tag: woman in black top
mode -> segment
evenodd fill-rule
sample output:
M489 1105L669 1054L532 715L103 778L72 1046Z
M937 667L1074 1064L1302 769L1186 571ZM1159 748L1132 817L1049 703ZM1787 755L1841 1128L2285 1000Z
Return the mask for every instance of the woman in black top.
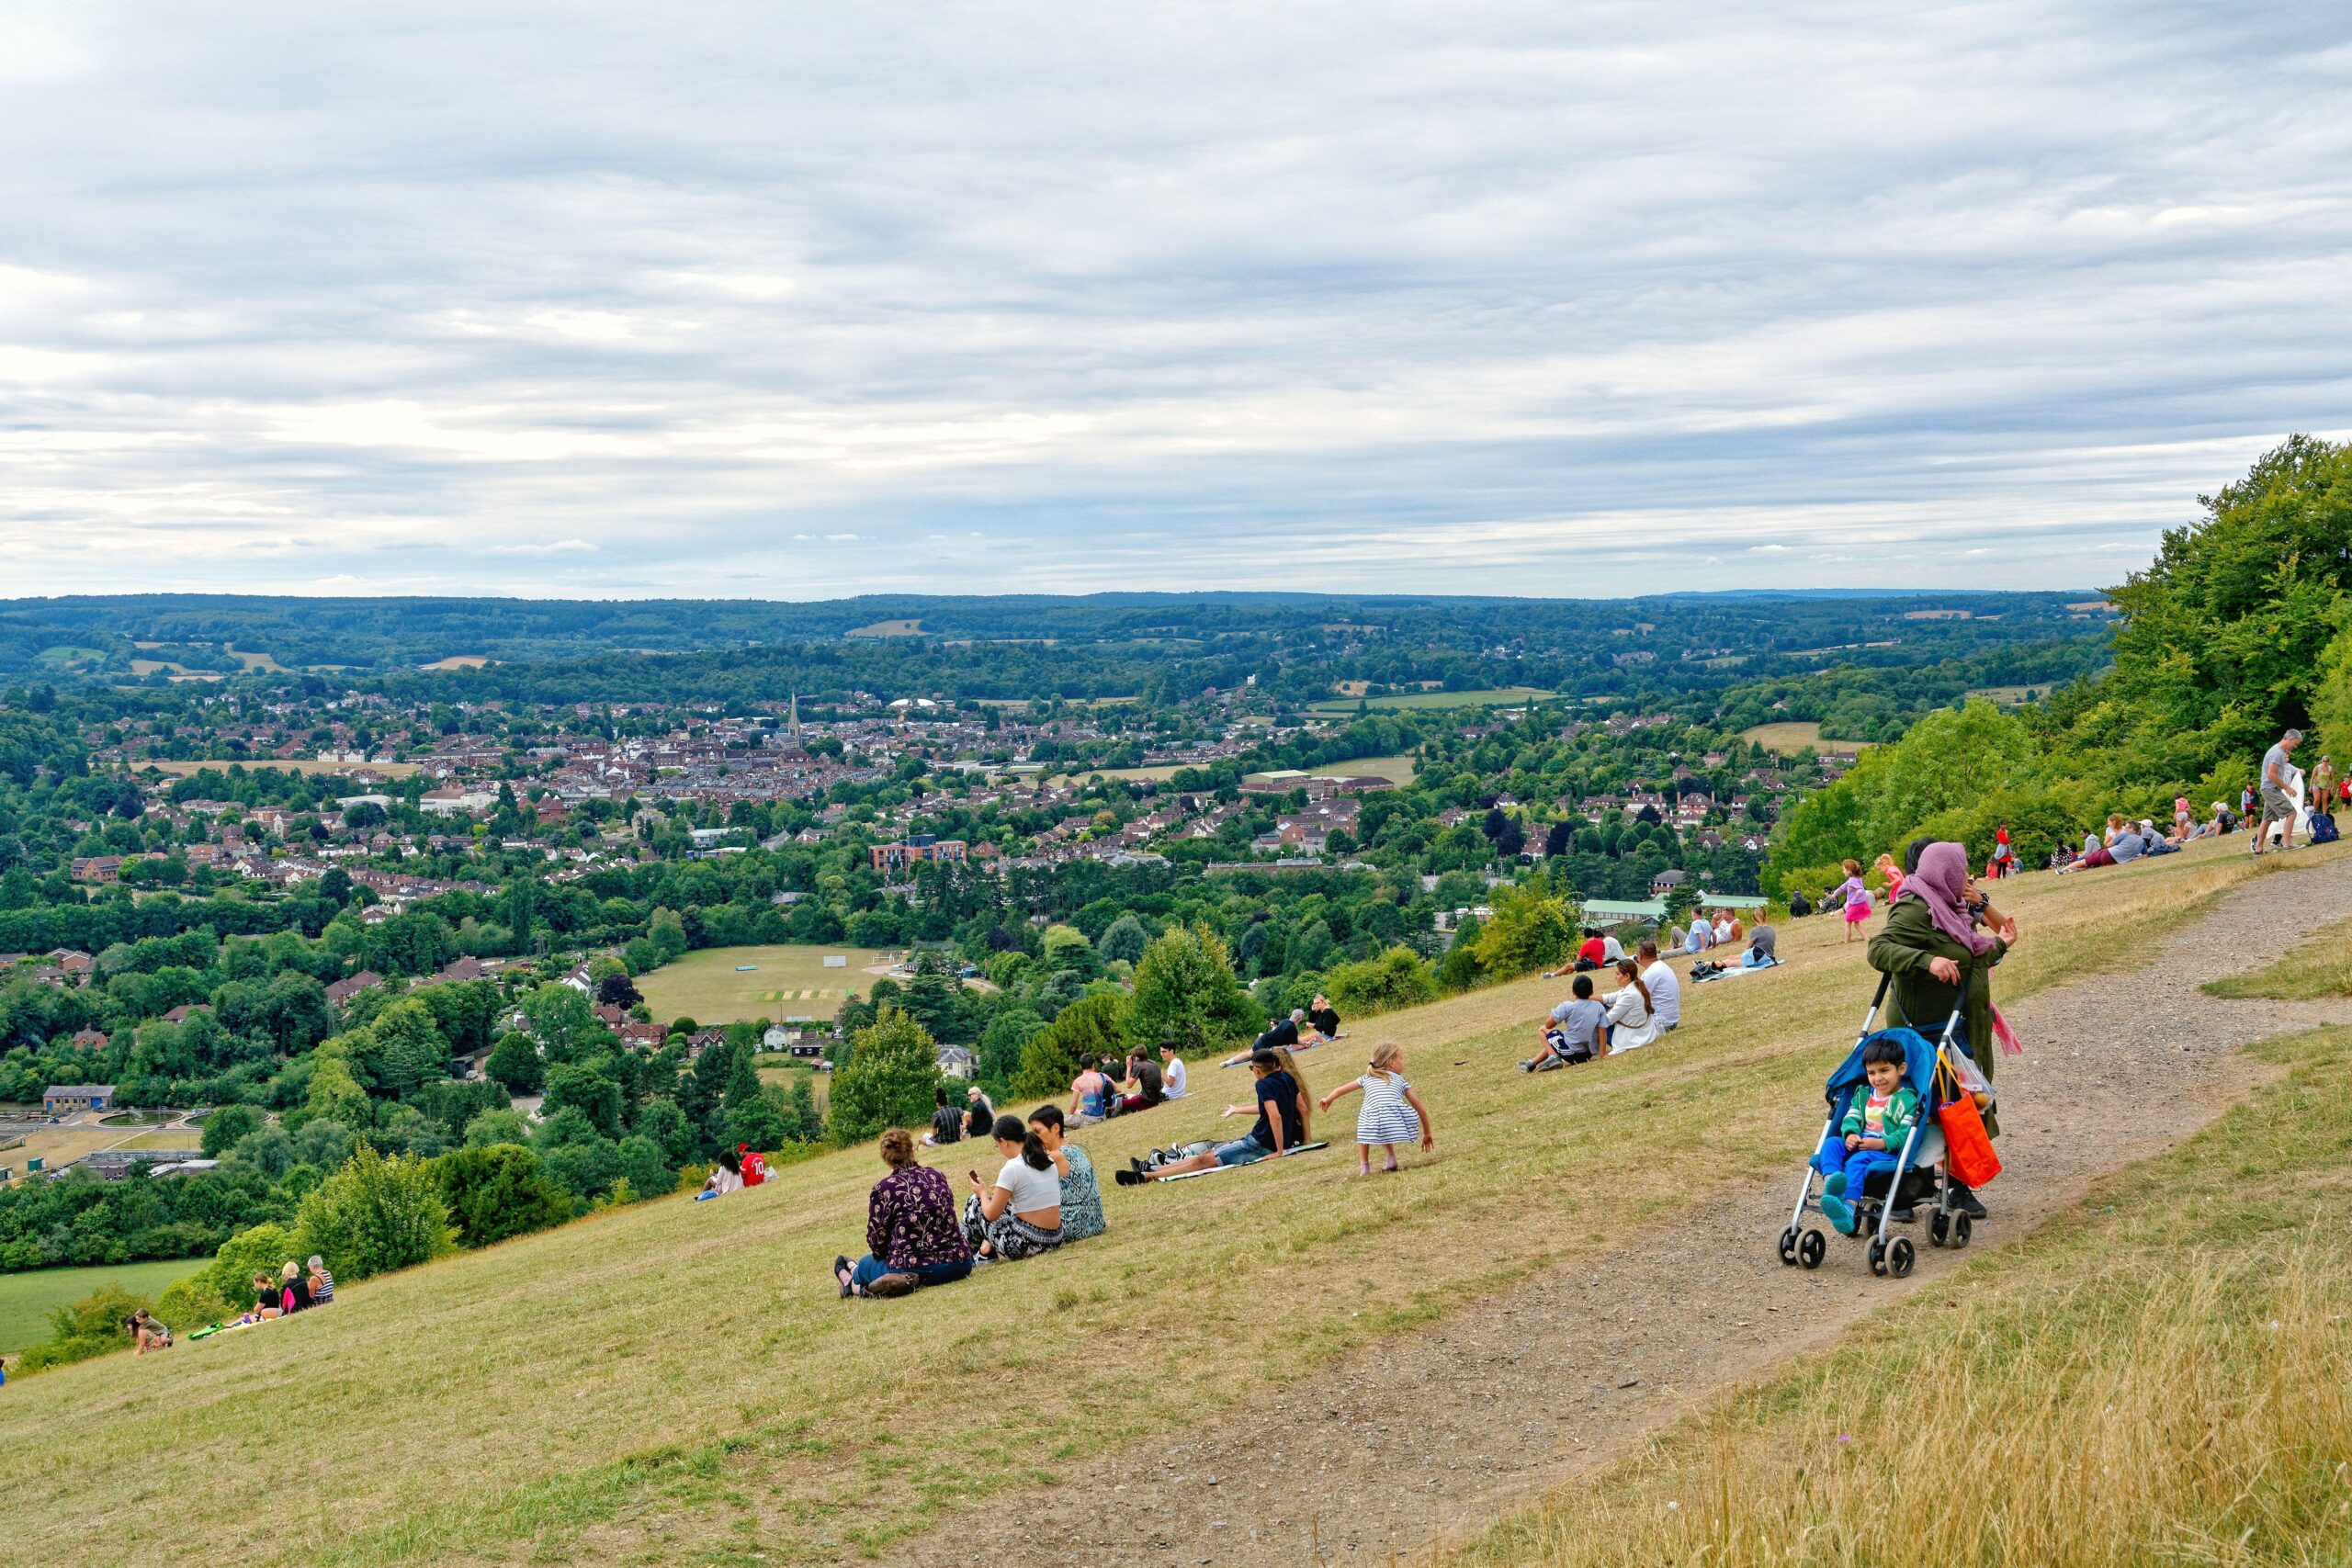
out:
M1327 1042L1338 1037L1341 1021L1327 997L1317 994L1307 1014L1307 1021Z
M290 1261L285 1264L281 1277L284 1281L283 1291L291 1297L288 1310L296 1312L307 1309L312 1304L308 1283L299 1265Z

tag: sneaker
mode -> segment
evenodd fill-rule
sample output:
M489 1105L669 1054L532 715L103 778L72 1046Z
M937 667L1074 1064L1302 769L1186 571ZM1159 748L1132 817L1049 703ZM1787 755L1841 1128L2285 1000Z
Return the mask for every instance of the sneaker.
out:
M842 1299L848 1299L853 1293L853 1286L842 1277L850 1272L851 1265L845 1255L837 1255L833 1267L835 1280Z
M1830 1174L1825 1180L1823 1190L1825 1196L1843 1196L1846 1191L1846 1177L1843 1170Z
M1518 1064L1520 1069L1524 1073L1532 1072L1533 1063L1530 1060L1521 1060Z
M918 1287L919 1281L913 1274L900 1272L892 1272L880 1275L868 1285L866 1292L869 1296L880 1298L896 1298L911 1294Z
M1951 1206L1955 1212L1965 1213L1973 1220L1988 1218L1987 1212L1970 1188L1954 1180L1950 1184Z
M1152 1168L1141 1157L1131 1156L1127 1162L1129 1170L1138 1175Z
M1908 1205L1894 1209L1889 1217L1894 1224L1913 1224L1916 1217L1914 1209Z
M1145 1184L1146 1179L1141 1169L1118 1169L1114 1173L1115 1184L1125 1187Z
M1841 1196L1825 1194L1820 1202L1821 1211L1840 1234L1850 1235L1856 1234L1856 1224L1854 1212L1850 1204Z

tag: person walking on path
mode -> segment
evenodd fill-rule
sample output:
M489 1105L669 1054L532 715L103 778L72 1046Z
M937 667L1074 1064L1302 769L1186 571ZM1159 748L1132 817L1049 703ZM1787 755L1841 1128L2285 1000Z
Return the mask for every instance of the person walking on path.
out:
M2290 757L2302 739L2301 730L2290 728L2264 756L2259 779L2262 809L2261 825L2255 836L2252 853L2257 856L2264 852L2272 822L2282 822L2281 850L2292 849L2296 807L2292 796L2296 773Z
M1973 907L1965 847L1941 840L1928 846L1866 953L1871 966L1890 976L1887 1025L1911 1028L1934 1041L1957 1006L1962 1013L1960 1039L1988 1084L1993 1077L1996 1051L1989 975L2019 938L2017 921L1984 904ZM1955 1182L1953 1188L1959 1206L1973 1217L1982 1217L1984 1210L1971 1191ZM1987 1112L1988 1131L1997 1132L1997 1120Z

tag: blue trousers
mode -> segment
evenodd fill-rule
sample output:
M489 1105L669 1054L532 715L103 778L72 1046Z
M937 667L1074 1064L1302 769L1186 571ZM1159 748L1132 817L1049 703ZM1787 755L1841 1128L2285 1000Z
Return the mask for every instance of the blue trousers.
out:
M1844 1192L1849 1199L1859 1199L1862 1194L1863 1180L1870 1175L1882 1170L1892 1171L1898 1163L1898 1156L1889 1151L1868 1149L1846 1150L1842 1134L1834 1134L1824 1141L1812 1161L1813 1167L1826 1176L1843 1172L1846 1178Z
M972 1271L969 1261L959 1260L919 1266L905 1271L916 1277L921 1286L941 1285L966 1278ZM852 1270L853 1285L862 1290L885 1274L892 1271L885 1262L874 1255L868 1253L857 1260Z

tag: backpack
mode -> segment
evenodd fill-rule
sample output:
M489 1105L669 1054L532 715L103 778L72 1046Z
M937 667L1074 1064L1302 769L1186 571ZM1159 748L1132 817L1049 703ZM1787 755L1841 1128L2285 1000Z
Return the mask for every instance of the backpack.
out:
M2313 812L2310 818L2308 841L2312 844L2320 844L2336 841L2340 835L2332 815L2324 812Z

